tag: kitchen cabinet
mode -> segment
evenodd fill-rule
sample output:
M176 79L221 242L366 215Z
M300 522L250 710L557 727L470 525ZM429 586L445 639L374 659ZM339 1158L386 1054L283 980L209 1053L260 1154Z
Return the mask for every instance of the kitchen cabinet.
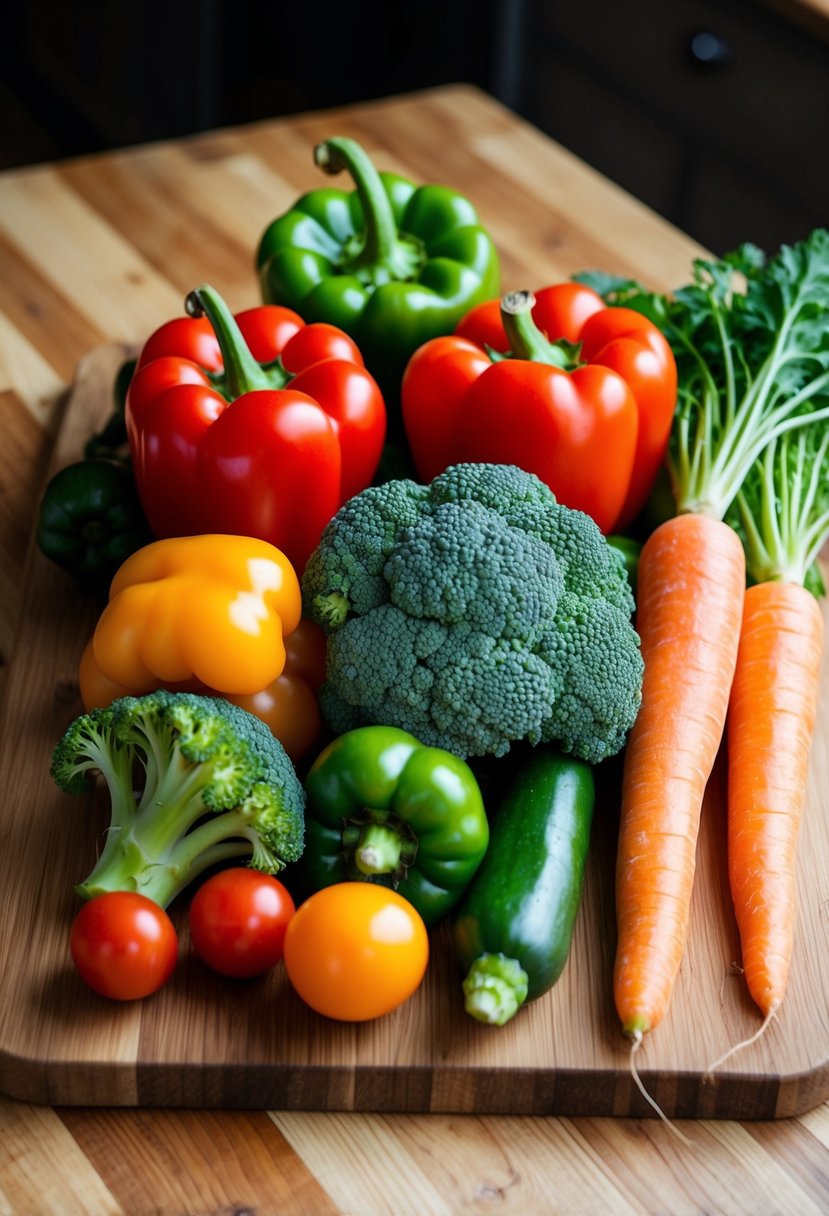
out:
M582 0L576 5L527 0L523 24L519 95L512 102L542 129L719 254L748 238L768 249L799 238L829 219L829 162L826 133L829 128L829 34L817 20L808 25L795 19L793 6L784 10L745 0L627 0L623 5L602 0Z

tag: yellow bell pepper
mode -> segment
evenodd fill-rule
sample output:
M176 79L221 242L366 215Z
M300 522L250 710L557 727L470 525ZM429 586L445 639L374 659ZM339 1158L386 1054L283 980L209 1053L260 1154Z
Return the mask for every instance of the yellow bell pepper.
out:
M187 691L209 696L221 696L260 718L282 744L290 758L296 763L307 755L318 740L323 725L316 697L325 676L325 635L318 625L303 617L298 626L285 638L286 660L284 669L276 679L253 694L219 693L196 680L177 683L167 681L163 686L171 691ZM96 664L91 638L82 655L79 670L79 689L84 710L88 712L94 708L104 708L120 697L141 695L141 691L120 685L107 678Z
M255 695L281 676L286 660L285 638L297 628L301 617L301 594L297 575L283 552L263 540L233 535L208 534L159 540L137 551L121 565L111 584L109 601L99 620L91 642L91 660L108 681L139 694L167 685L196 681L221 694Z

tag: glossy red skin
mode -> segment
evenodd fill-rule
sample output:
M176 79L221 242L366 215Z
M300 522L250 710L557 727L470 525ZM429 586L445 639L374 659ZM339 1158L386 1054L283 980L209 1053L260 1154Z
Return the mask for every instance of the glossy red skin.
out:
M154 993L170 978L177 962L178 944L175 930L168 915L159 905L138 893L117 891L96 896L83 905L73 922L70 934L70 951L77 971L86 984L100 995L117 1000L141 999Z
M458 460L513 464L535 474L550 486L559 502L591 515L603 532L609 532L618 520L631 480L637 432L637 409L632 393L621 377L603 367L589 364L570 373L529 361L508 360L493 366L471 385L462 403L465 417L474 421L458 440ZM504 412L510 402L520 404L520 419L509 419Z
M282 959L287 926L295 911L293 899L281 882L272 876L244 867L234 867L217 873L203 883L195 893L189 909L189 925L192 945L199 957L215 971L232 978L250 978L263 974Z
M643 507L665 453L676 402L676 369L672 353L662 333L645 318L629 309L607 307L597 294L583 285L568 282L537 291L532 319L549 340L581 344L581 366L571 373L520 358L491 363L485 347L502 353L509 349L497 299L474 308L460 323L454 336L427 343L416 352L405 371L402 395L403 416L417 471L423 480L430 480L450 464L468 459L514 463L540 476L564 504L590 513L604 532L625 527Z
M381 392L365 368L358 348L345 333L327 324L306 325L293 311L273 305L237 313L236 319L254 358L265 365L281 357L284 368L295 376L285 388L255 389L229 402L215 389L208 373L222 370L218 344L205 318L179 318L156 330L144 347L127 397L126 421L136 483L152 531L157 538L213 532L251 535L277 545L300 574L326 523L347 498L370 483L378 464L385 438L386 414Z

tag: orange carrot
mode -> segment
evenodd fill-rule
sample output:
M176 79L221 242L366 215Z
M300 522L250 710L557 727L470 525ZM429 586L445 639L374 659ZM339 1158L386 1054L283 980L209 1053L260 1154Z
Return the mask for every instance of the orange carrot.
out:
M662 524L645 542L638 567L637 622L645 668L641 709L628 740L625 756L616 885L618 943L614 973L614 1000L624 1031L637 1039L657 1025L666 1011L685 945L695 864L695 852L704 790L722 739L737 652L745 585L745 560L741 542L731 527L716 519L687 513Z
M728 718L728 876L741 940L743 968L749 992L765 1018L759 1032L721 1057L753 1042L773 1018L785 995L792 955L796 907L796 850L805 800L810 748L815 724L823 643L823 617L810 587L819 595L824 587L814 564L829 535L829 431L826 408L815 408L797 417L797 427L778 434L768 445L742 485L735 501L751 585L746 593L742 632Z
M617 878L618 943L613 993L623 1027L632 1039L631 1070L636 1079L634 1055L645 1034L663 1018L684 950L695 864L695 851L705 786L721 742L737 658L747 570L753 582L799 580L781 574L779 566L807 568L824 531L826 424L829 419L829 359L822 336L829 324L829 230L817 229L805 240L769 259L748 244L719 261L695 260L693 282L670 296L649 293L636 284L617 281L602 292L611 303L636 307L657 319L677 359L678 401L665 464L678 514L649 537L639 561L637 611L645 667L641 710L628 741L624 768ZM776 562L774 571L757 573L768 555Z
M743 624L728 719L728 853L729 877L742 948L742 963L749 992L765 1017L775 1013L786 990L793 945L796 893L795 856L805 796L810 748L815 721L823 640L823 619L815 596L795 583L767 582L750 587L746 594Z

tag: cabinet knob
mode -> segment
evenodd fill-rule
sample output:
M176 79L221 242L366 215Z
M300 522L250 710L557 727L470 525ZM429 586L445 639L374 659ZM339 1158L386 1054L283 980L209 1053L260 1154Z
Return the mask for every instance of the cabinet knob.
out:
M693 65L703 70L721 69L731 63L734 57L733 48L728 40L715 32L710 30L699 30L690 35L688 41L688 54Z

